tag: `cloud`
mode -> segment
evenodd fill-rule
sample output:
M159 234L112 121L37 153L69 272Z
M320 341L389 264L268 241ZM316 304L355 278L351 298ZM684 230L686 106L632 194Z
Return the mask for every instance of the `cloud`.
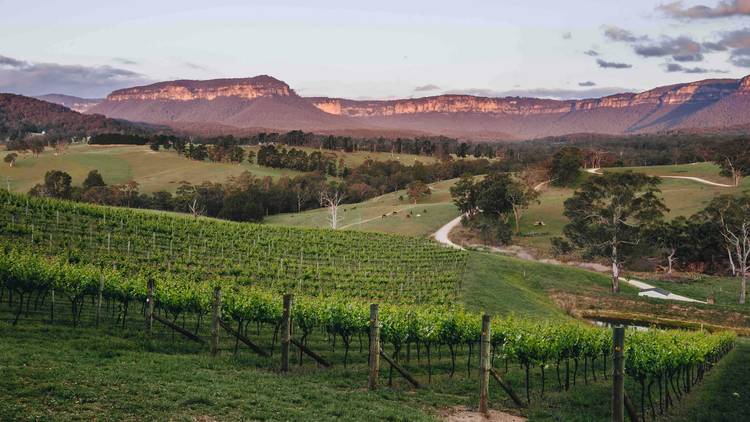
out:
M573 89L553 88L516 89L505 91L498 91L494 90L477 88L472 89L454 90L445 94L457 94L499 98L506 97L526 97L564 100L590 98L597 98L625 92L633 92L633 90L624 88L612 87L597 88L578 90Z
M739 48L734 50L733 50L730 56L730 62L736 66L741 67L746 67L750 68L750 48Z
M427 85L418 86L414 88L414 91L417 92L432 91L440 89L440 87L434 84L425 84Z
M664 13L669 17L681 19L700 19L719 18L735 16L750 16L750 0L723 0L713 7L702 5L698 5L690 7L685 7L682 1L677 1L659 6L657 9Z
M606 68L623 69L632 68L632 65L630 64L618 62L612 62L606 61L602 59L597 59L597 64L602 68Z
M4 56L0 55L0 67L21 68L28 65L28 63L19 60Z
M628 42L628 43L647 40L649 38L646 36L636 36L635 34L628 30L614 26L604 26L604 33L605 37L612 41L621 42Z
M704 46L709 46L719 51L723 51L729 48L750 48L750 27L742 29L722 32L721 31L719 40L716 42L710 42L704 43Z
M578 85L582 87L591 87L596 86L596 83L592 81L582 81L584 82L579 82Z
M562 33L562 38L566 40L568 40L572 39L572 33L569 31Z
M721 32L717 41L704 42L702 45L708 51L729 51L729 62L736 66L743 67L750 67L750 27L747 28Z
M690 74L720 73L728 73L724 70L703 68L699 67L687 68L680 64L676 63L667 63L663 66L665 67L665 71L671 73L678 72Z
M592 49L585 51L584 54L592 57L596 57L599 56L599 53L596 51Z
M182 64L186 67L195 70L207 70L207 68L201 65L194 63L186 61L182 62Z
M671 56L675 61L684 62L694 62L703 60L702 45L691 38L686 36L680 36L676 38L666 37L661 38L658 42L654 42L647 44L638 44L633 46L635 53L643 57L660 57Z
M113 61L119 63L123 65L136 65L139 63L135 61L130 59L125 58L121 58L117 57L119 58L114 58Z
M152 82L146 76L129 70L108 66L95 66L69 65L53 63L30 62L4 56L0 56L0 91L29 95L35 95L51 93L59 93L84 97L101 97L116 89Z

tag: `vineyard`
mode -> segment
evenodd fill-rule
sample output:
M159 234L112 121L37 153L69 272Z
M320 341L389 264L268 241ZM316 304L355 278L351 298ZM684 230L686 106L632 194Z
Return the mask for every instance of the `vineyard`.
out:
M154 311L175 330L196 341L206 337L204 318L216 311L228 331L235 334L235 354L240 340L251 338L261 354L273 353L285 315L280 293L294 293L290 330L302 349L310 347L322 353L339 338L344 350L333 363L345 366L367 362L369 348L362 352L371 328L370 302L380 303L380 339L391 360L401 363L423 383L433 383L433 377L454 377L465 358L467 375L477 368L483 331L481 314L468 312L460 306L461 282L466 263L465 253L439 247L424 240L384 235L249 225L105 208L5 194L1 198L0 301L13 311L13 326L32 308L43 311L46 322L99 325L100 319L118 327L141 322L148 311L147 298L152 295ZM526 395L513 401L524 407L555 386L560 390L568 390L582 368L584 382L607 376L607 363L612 357L612 332L577 322L543 322L496 316L490 322L491 359ZM626 372L637 389L636 411L644 418L662 413L675 404L734 344L734 334L652 330L645 332L628 331L624 351ZM416 348L417 362L411 357Z
M375 299L390 303L446 304L457 300L466 263L465 254L443 248L423 239L343 231L338 232L234 223L208 219L197 219L167 214L101 207L2 193L0 197L0 218L1 236L17 245L22 244L47 255L68 255L70 259L105 267L113 267L125 274L168 273L175 277L193 280L231 280L233 284L261 287L271 291L300 293L315 296L339 294L354 298Z

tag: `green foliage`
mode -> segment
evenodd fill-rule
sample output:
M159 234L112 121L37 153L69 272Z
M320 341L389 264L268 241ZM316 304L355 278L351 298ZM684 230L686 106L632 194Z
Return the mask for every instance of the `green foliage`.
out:
M580 169L583 158L582 151L575 147L564 147L553 155L552 160L549 166L549 178L554 186L571 186L577 180L581 173Z
M466 263L466 253L444 248L425 239L348 231L336 231L235 223L124 209L110 208L3 193L0 197L0 239L19 246L26 245L48 255L69 255L83 263L114 265L127 274L143 272L168 273L198 279L230 280L239 284L257 286L274 291L321 296L339 292L353 298L374 298L392 302L445 304L455 300ZM186 191L177 195L189 199L190 191ZM211 190L207 188L205 198L210 199Z
M565 235L577 247L584 248L586 253L591 256L601 256L609 258L615 270L613 274L613 289L617 291L618 269L625 257L636 251L644 232L643 227L658 222L667 210L662 201L658 187L660 179L639 173L625 172L627 173L609 173L591 178L564 203L565 209L564 214L570 221L564 228Z
M750 175L750 141L746 138L737 138L717 144L714 148L714 156L713 160L721 169L721 175L732 179L736 187L742 178Z

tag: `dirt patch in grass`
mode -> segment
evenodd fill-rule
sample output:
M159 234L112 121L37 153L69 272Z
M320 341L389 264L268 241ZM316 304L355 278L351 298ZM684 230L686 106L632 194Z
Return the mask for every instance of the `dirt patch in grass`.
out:
M457 406L441 413L441 419L447 422L472 422L479 421L502 422L523 422L527 420L526 418L497 410L490 410L488 414L484 414L467 408L463 406Z

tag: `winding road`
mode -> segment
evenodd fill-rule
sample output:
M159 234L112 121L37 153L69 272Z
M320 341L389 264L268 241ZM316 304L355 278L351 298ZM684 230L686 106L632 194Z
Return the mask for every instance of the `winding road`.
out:
M639 296L661 299L705 304L706 302L680 295L675 294L642 281L620 277L620 281L639 289ZM446 246L461 250L465 250L465 248L451 241L449 235L454 228L461 223L462 214L450 221L435 232L433 236L436 241ZM696 177L682 176L658 176L662 177L692 180L697 182L720 187L732 187L734 186L720 184ZM550 263L550 260L540 260L527 253L522 255L515 255L521 259ZM550 182L548 181L537 184L534 188L537 192ZM594 174L601 174L596 167L595 169L586 169L587 172ZM556 265L566 265L561 262L555 262Z
M656 177L664 178L677 179L689 180L708 185L718 187L732 188L736 186L714 182L701 178L690 176L684 176L662 175L657 175ZM584 170L591 174L595 174L599 175L603 174L600 168L590 168Z

